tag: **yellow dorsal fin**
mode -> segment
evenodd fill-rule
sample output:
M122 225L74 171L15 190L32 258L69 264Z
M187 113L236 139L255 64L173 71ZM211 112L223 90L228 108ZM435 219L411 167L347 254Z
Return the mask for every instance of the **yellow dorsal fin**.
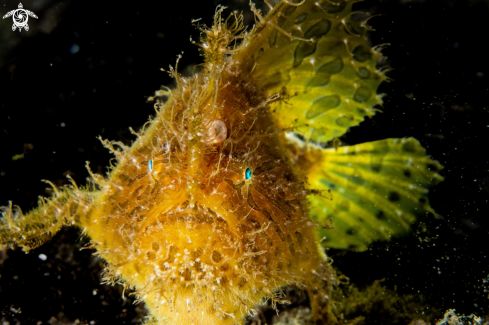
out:
M372 117L375 113L374 106L382 103L381 96L376 94L377 88L386 77L376 69L376 63L381 54L367 45L366 31L370 28L366 23L352 19L351 7L354 1L321 0L317 1L282 1L264 18L254 9L260 23L245 41L249 43L233 56L233 60L241 63L242 71L250 76L256 86L264 91L266 95L280 94L283 100L269 105L279 127L291 129L312 141L328 141L345 133L350 127L358 125L367 116Z

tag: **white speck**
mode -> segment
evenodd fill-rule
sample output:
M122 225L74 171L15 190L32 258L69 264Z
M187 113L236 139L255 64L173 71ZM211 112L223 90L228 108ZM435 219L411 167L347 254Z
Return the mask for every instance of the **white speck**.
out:
M46 261L47 260L47 256L45 254L41 254L37 257L39 257L39 259L43 260L41 261Z
M61 127L65 127L65 123L63 121L60 125Z
M95 290L93 290L92 293L94 296L97 295L97 291Z

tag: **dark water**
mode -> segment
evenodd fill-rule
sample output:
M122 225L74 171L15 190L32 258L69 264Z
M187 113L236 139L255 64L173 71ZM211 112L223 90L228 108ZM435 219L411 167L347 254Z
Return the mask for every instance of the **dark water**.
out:
M489 283L483 283L488 278L489 178L487 151L489 139L489 67L487 45L489 30L489 3L484 1L393 1L368 1L356 5L357 9L383 15L369 21L377 31L371 34L372 44L391 43L383 52L393 70L388 75L395 81L381 85L380 92L386 93L383 113L355 128L342 139L344 143L353 144L393 137L415 136L426 147L429 154L444 165L445 181L432 190L430 196L432 206L443 218L423 220L414 226L417 232L389 243L376 243L365 253L330 251L335 261L334 265L360 287L379 279L385 279L384 285L402 294L418 294L426 307L444 309L455 308L459 313L489 315ZM163 2L130 3L83 1L24 1L24 7L35 12L40 19L29 18L30 31L12 34L10 19L0 20L0 206L11 200L25 211L36 205L37 196L48 194L42 179L48 179L59 185L65 184L67 174L83 185L87 176L85 161L90 161L93 171L104 174L112 156L101 145L96 136L129 143L133 139L127 127L139 128L155 110L144 99L161 86L172 82L166 73L158 70L174 64L176 56L184 51L180 68L202 62L197 48L189 42L189 35L198 40L198 33L189 21L198 18L210 26L217 1L176 1L171 8ZM142 306L133 306L131 300L121 300L121 287L100 286L101 263L91 256L91 250L79 250L86 242L75 229L66 229L50 242L27 255L18 250L0 254L0 319L15 324L45 323L53 316L70 323L74 321L117 324L130 323L145 313ZM244 10L252 23L247 1L224 1L230 8ZM16 1L5 1L0 8L0 15L18 7ZM23 159L11 160L17 154L24 154ZM40 254L47 256L45 261L39 258Z

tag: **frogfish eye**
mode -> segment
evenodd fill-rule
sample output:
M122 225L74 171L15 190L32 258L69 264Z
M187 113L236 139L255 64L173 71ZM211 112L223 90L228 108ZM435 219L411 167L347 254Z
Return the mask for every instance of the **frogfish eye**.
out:
M153 167L153 163L152 160L149 160L148 164L150 172L151 170L152 172Z
M251 178L251 169L249 168L247 168L245 172L245 179L248 180Z

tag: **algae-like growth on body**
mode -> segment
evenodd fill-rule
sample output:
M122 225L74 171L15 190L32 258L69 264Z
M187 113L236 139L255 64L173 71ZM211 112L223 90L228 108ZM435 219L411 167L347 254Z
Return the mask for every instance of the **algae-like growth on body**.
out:
M176 69L171 71L177 85L175 89L158 91L154 99L156 114L130 147L104 140L103 144L116 155L117 163L105 177L89 171L94 183L91 187L72 186L55 190L54 197L40 200L39 207L25 214L14 204L3 208L0 232L0 245L19 246L28 252L48 240L64 225L78 225L91 240L91 246L107 263L105 278L108 283L120 282L132 288L149 309L151 318L159 324L242 324L245 316L254 314L256 306L270 300L273 306L287 301L281 288L293 284L307 291L317 325L338 322L331 309L331 290L338 280L322 246L363 250L373 241L405 233L417 216L433 212L428 203L426 186L441 180L439 164L426 156L425 151L415 139L389 139L342 148L337 139L351 127L374 115L381 100L376 88L387 78L376 66L380 53L366 44L367 23L353 18L352 1L281 1L266 16L252 5L257 24L246 32L240 14L234 13L223 19L223 7L217 9L212 28L201 26L202 38L199 43L205 58L204 69L190 78L181 77ZM335 144L329 150L323 144L331 141Z

